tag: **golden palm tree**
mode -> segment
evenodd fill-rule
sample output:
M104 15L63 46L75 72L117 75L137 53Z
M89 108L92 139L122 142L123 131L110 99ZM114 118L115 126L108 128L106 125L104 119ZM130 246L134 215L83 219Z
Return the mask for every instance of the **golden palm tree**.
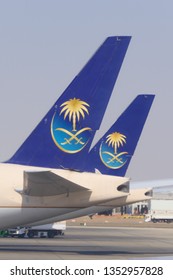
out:
M114 149L114 154L117 154L117 148L121 146L119 145L123 146L123 143L126 143L126 136L120 133L116 132L115 132L111 134L110 134L105 138L107 138L106 142L106 144L107 142L109 147L111 144Z
M60 113L60 115L64 112L65 112L64 117L64 121L69 114L69 121L71 121L72 119L73 127L72 131L76 131L76 116L78 121L80 120L80 114L83 118L84 120L85 116L85 111L88 115L89 114L88 110L86 106L90 107L89 106L89 104L79 99L73 98L63 103L60 107L63 107Z

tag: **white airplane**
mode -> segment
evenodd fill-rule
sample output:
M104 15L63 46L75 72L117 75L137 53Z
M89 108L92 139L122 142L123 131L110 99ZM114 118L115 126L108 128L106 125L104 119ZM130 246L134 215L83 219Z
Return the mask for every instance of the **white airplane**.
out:
M84 170L85 163L91 143L96 132L99 128L120 69L131 38L129 37L108 37L90 60L63 93L54 105L14 155L7 161L0 164L0 228L2 229L36 222L56 216L111 200L118 197L126 196L129 189L129 178L83 172L77 172L77 170Z

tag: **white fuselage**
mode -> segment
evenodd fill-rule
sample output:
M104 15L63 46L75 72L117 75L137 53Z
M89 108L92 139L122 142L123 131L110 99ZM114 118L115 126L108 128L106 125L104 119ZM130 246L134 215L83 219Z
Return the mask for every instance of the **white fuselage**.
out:
M47 219L60 215L63 215L73 211L96 205L99 203L105 202L120 197L126 196L128 194L117 190L118 186L128 183L129 179L125 178L89 173L82 173L66 170L54 169L50 170L50 169L27 166L8 164L1 163L0 166L0 228L5 228L28 224ZM47 170L89 190L84 191L72 192L67 195L67 194L44 196L33 196L22 194L24 183L24 171L30 172L47 171Z

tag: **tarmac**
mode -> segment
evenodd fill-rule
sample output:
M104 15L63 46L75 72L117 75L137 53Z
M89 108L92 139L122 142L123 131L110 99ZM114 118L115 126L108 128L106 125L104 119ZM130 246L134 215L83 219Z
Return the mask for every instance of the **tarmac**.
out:
M145 259L166 259L173 260L173 224L144 222L144 217L140 216L133 217L117 215L113 216L100 216L96 215L91 218L87 217L83 217L67 221L67 229L64 235L52 239L48 238L4 238L0 238L0 260L99 260L113 260L117 259L119 260L126 259L124 260Z

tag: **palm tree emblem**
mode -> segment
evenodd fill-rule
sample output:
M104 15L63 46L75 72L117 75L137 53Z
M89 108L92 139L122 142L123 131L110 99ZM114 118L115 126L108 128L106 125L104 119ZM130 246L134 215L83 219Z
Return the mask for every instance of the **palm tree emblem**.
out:
M84 120L85 116L85 113L89 114L88 110L89 104L79 99L73 98L63 103L60 107L63 107L60 113L60 115L64 112L65 112L64 117L64 121L68 115L70 123L72 119L73 128L72 131L76 131L76 118L78 122L79 121L81 116L82 116Z
M125 142L126 144L126 136L118 132L113 132L115 133L110 134L105 138L107 138L106 143L108 143L108 147L109 146L111 145L114 149L114 154L117 154L117 147L118 149L121 145L122 147Z
M118 132L114 132L106 136L106 141L101 143L100 150L100 156L103 163L109 168L116 169L121 167L126 163L127 159L127 152L122 152L118 153L118 148L123 145L126 144L126 136ZM113 153L112 151L113 148Z
M66 101L60 105L60 112L58 116L57 116L55 112L53 119L52 117L51 132L53 140L58 147L60 149L65 152L70 153L75 153L80 151L85 147L89 140L91 136L91 131L93 130L89 127L83 127L78 130L77 129L77 122L79 122L81 118L85 119L86 114L89 115L89 109L90 105L86 102L77 98L73 98ZM70 130L69 125L66 121L67 117L68 117L70 124L70 126L72 122L72 127ZM62 126L60 127L56 125L60 123Z

